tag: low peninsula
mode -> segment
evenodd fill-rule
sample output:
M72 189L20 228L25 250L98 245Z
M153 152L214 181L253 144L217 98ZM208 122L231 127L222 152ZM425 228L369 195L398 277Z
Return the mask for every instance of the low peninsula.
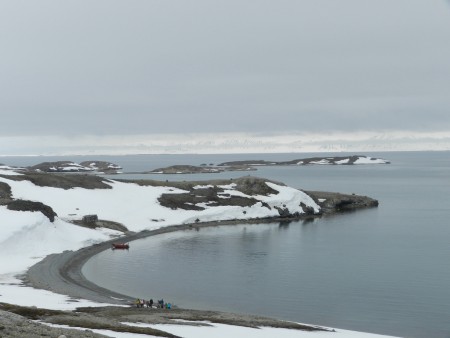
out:
M377 206L379 202L368 197L325 192L303 191L289 187L280 182L249 176L231 180L188 182L165 182L150 180L126 181L112 180L89 174L67 174L16 171L9 169L0 169L0 216L4 223L0 230L0 240L15 244L0 246L0 313L10 321L0 323L3 331L18 335L17 330L28 328L26 336L33 337L39 332L51 332L74 337L100 337L96 333L44 327L17 315L49 323L94 329L151 334L156 336L173 337L177 336L163 330L123 325L123 321L153 324L169 323L173 325L182 325L179 320L187 321L189 325L204 325L203 321L228 324L241 327L274 328L286 328L305 331L328 330L317 326L299 324L261 317L226 314L218 312L181 309L142 312L135 308L111 307L111 305L131 305L136 295L120 295L87 281L80 271L85 261L97 253L110 248L114 241L128 241L165 232L191 228L248 222L275 222L322 217L345 211ZM50 292L45 294L45 302L40 301L43 292Z

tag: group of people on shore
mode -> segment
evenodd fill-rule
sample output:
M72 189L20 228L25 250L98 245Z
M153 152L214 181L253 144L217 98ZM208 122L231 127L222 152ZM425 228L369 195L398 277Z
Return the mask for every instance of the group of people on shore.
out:
M136 307L141 308L147 307L148 308L154 308L167 309L171 309L172 307L171 303L165 303L163 299L157 301L157 303L154 303L153 299L151 299L147 301L146 300L137 298L135 301L135 303Z

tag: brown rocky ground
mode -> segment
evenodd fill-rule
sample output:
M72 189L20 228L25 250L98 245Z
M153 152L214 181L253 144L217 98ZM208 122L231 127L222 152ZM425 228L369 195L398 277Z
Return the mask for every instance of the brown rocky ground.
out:
M105 336L89 331L94 329L151 335L152 336L172 338L176 336L167 332L149 327L141 327L126 325L122 323L168 324L177 325L207 326L216 323L254 328L269 327L308 331L327 331L327 329L315 326L306 325L259 316L211 311L180 309L163 309L127 307L115 307L111 306L79 308L74 311L58 311L0 303L0 337L60 337L58 336L91 338ZM73 330L64 328L50 327L41 323L61 325L72 327L86 328L84 330Z

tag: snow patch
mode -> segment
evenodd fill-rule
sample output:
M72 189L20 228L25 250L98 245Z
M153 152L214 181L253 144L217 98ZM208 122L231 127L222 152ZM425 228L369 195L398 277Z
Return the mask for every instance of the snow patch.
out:
M389 162L383 159L378 159L370 157L358 157L357 161L356 159L354 163L355 164L386 164Z
M192 188L194 189L203 189L214 188L214 186L212 185L197 185Z
M344 164L348 164L350 160L348 157L347 159L339 160L334 163L340 165Z
M327 165L331 164L329 160L325 159L322 159L318 161L314 161L308 162L311 164L323 165Z

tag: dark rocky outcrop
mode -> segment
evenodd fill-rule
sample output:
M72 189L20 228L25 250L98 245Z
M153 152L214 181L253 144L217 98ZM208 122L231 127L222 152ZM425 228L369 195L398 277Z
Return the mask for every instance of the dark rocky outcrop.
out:
M38 186L46 187L52 187L65 189L69 189L77 187L88 189L109 189L112 187L104 182L108 182L108 180L94 175L80 174L72 174L68 175L45 173L26 173L19 176L8 176L8 179L19 181L27 180Z
M11 201L12 197L11 196L11 188L7 183L1 182L0 183L0 205L5 204L10 201Z
M18 199L20 200L16 200L9 202L6 207L10 210L19 211L23 211L40 212L46 216L51 222L54 222L55 218L57 215L50 206L44 204L40 202L29 201L25 200L22 200Z
M232 196L227 195L222 187L230 183L230 181L218 181L204 182L201 188L197 187L191 183L185 182L183 188L189 192L178 194L163 194L159 199L159 203L164 206L172 209L197 210L202 210L206 209L200 204L211 206L238 206L245 207L254 205L260 201L250 196L276 194L277 192L266 184L269 180L248 176L231 181L236 184L234 189L243 193L251 197ZM278 218L285 219L294 219L312 217L378 206L378 201L365 196L344 194L329 192L305 191L305 193L312 197L321 208L319 212L304 204L300 204L304 212L301 214L297 212L293 212L284 205L274 206L278 213ZM270 209L269 205L263 203L264 206ZM283 185L282 183L275 182L276 184ZM214 182L214 186L210 183ZM206 185L208 182L210 186Z
M224 193L224 189L220 187L216 186L205 188L191 189L188 193L174 194L162 194L158 200L161 205L173 209L196 210L204 210L205 208L198 205L203 203L209 206L239 206L244 207L253 205L259 202L256 199L238 196L231 196Z
M308 195L312 197L321 208L321 212L324 214L329 214L339 212L351 211L366 208L377 207L379 203L377 200L366 196L357 195L353 194L345 194L329 192L305 191Z
M235 189L249 196L256 195L263 195L276 194L277 192L265 183L269 180L247 176L231 181L223 181L204 182L201 188L197 187L193 184L183 187L190 192L178 194L164 194L157 200L164 206L173 209L196 210L204 210L205 208L197 204L205 203L209 206L237 206L246 207L251 206L259 202L257 199L240 196L231 196L225 193L225 186L230 184L230 182L236 184Z
M221 187L234 183L237 185L233 188L249 196L276 194L278 192L269 187L266 183L272 181L262 178L247 176L229 181L221 180L197 182L170 182L170 185L187 191L186 193L176 194L163 194L159 199L160 204L171 209L198 210L204 210L204 207L198 204L205 203L209 206L220 206L225 205L240 206L244 207L253 205L259 202L257 199L237 196L230 196L225 193L225 189ZM344 194L329 192L305 191L308 195L312 197L321 208L318 213L311 207L301 204L304 213L292 212L284 205L273 207L278 210L279 218L290 218L294 219L299 218L312 217L378 206L378 201L374 199L364 196ZM139 184L144 185L161 185L161 182L153 181L140 181ZM263 203L264 206L270 209L269 205ZM277 182L272 182L281 185L285 184ZM201 183L201 188L197 187Z
M258 178L249 176L237 179L232 182L236 184L236 190L248 195L263 195L265 196L278 193L277 191L269 187L266 183L271 180ZM280 185L284 185L283 183L275 182Z

